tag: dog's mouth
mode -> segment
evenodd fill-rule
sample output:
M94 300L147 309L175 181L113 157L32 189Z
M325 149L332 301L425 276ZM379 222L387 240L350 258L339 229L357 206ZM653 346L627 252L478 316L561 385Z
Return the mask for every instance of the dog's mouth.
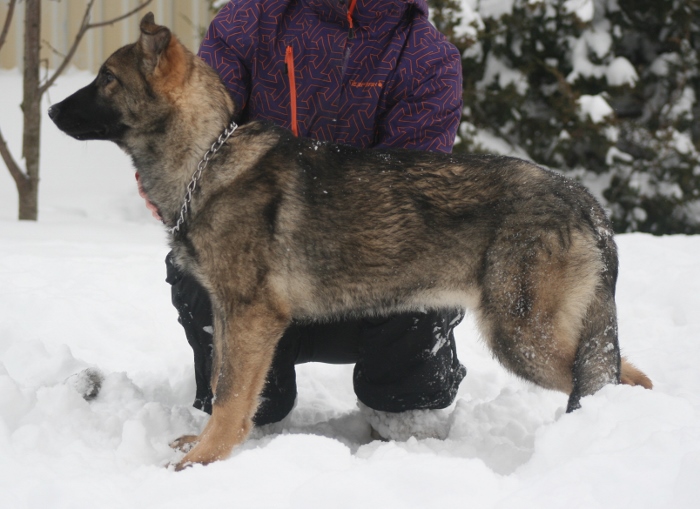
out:
M113 139L107 127L98 128L82 129L79 127L72 128L62 126L57 123L56 124L63 132L77 140L81 141L100 140L105 140L109 141Z
M93 140L106 140L110 139L107 128L101 128L103 129L92 130L81 132L75 132L63 131L67 134L78 140L82 141Z

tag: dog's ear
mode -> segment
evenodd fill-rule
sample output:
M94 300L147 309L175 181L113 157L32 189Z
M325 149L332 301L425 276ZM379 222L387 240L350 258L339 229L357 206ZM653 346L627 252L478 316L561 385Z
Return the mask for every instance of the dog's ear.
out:
M153 73L158 65L160 57L169 45L171 38L171 31L166 27L155 24L153 12L149 12L142 19L140 25L141 34L138 43L141 48L143 56L142 65L142 70L148 75Z

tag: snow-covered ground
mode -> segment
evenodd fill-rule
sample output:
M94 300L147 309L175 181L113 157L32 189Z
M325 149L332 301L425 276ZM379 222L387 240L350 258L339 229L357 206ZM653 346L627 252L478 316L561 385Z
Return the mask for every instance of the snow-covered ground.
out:
M700 237L654 237L638 234L619 236L621 271L618 290L621 342L625 354L655 381L654 391L612 385L584 400L582 410L564 415L566 397L514 379L492 360L478 339L473 322L467 319L457 330L459 355L469 370L449 418L449 438L382 443L370 440L369 429L358 410L351 383L351 366L300 365L297 407L284 423L260 431L226 461L177 473L164 467L178 457L166 444L179 435L199 431L207 417L189 406L195 392L190 352L169 300L169 287L164 281L165 235L138 198L129 160L114 146L99 142L80 143L59 133L46 116L43 127L40 222L17 223L15 188L6 170L0 170L0 509L210 507L275 508L437 508L441 507L594 508L696 508L700 496ZM0 73L0 125L15 154L21 152L20 79L15 71ZM72 375L90 366L106 376L99 397L87 403L74 388ZM70 73L50 93L56 102L92 79L88 74Z

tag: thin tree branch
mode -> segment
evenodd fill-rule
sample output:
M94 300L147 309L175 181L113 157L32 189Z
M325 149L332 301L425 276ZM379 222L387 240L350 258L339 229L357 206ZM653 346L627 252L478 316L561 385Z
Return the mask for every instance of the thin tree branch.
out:
M144 1L135 7L135 8L121 16L105 21L88 25L87 29L99 28L104 26L111 25L129 17L138 12L151 3L152 0L144 0Z
M86 32L91 29L98 28L116 23L138 12L151 3L152 0L145 0L130 11L118 17L105 21L97 23L89 23L90 13L96 0L90 0L86 8L80 27L72 44L64 59L54 73L40 88L40 94L45 93L54 83L68 65L76 52L79 45Z
M17 0L10 0L6 17L2 30L0 33L0 50L5 42L10 27L14 12Z
M49 48L50 52L57 56L65 58L67 56L66 55L53 46L51 42L43 38L41 42L43 46L45 46ZM48 60L46 59L42 59L43 62L48 62Z
M43 95L47 89L51 87L67 66L77 50L78 46L87 30L89 25L89 19L92 8L96 0L90 0L87 6L82 20L80 26L73 43L61 64L59 66L54 73L40 88L40 95Z
M23 183L27 180L27 176L21 169L13 157L0 130L0 154L11 175L19 187Z
M5 42L10 27L14 12L17 0L10 0L8 7L8 9L3 27L0 33L0 50Z

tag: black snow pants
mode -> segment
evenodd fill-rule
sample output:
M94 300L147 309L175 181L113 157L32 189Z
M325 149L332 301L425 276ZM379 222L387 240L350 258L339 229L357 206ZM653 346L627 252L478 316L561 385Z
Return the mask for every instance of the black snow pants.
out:
M419 409L438 409L447 407L452 403L466 371L457 358L453 330L463 317L462 311L451 310L435 312L398 314L376 319L353 319L324 323L291 323L278 344L254 421L257 426L282 420L291 410L297 397L295 364L318 362L334 364L355 364L353 379L355 393L361 402L375 410L397 412ZM167 280L172 286L172 300L194 355L196 394L194 406L211 414L212 394L210 383L212 366L213 336L211 304L207 293L195 279L179 270L173 263L170 253L166 259Z

